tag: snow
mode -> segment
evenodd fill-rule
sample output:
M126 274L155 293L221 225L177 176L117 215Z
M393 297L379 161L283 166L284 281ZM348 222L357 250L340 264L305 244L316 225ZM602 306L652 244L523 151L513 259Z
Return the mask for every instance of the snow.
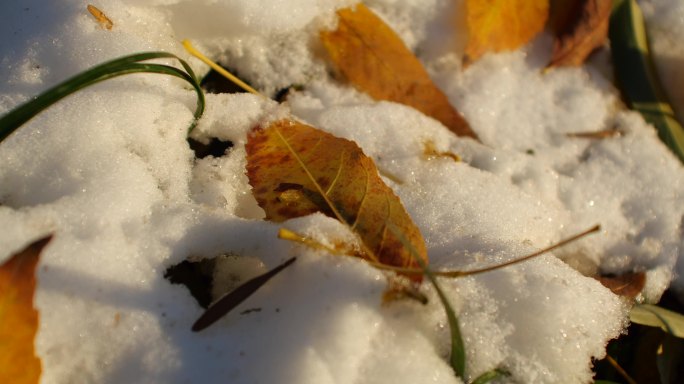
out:
M355 140L384 173L395 177L384 181L396 192L425 237L432 267L438 269L473 269L515 259L600 223L601 232L529 262L473 277L439 280L460 319L468 356L467 381L495 367L507 368L516 382L579 383L591 381L591 359L604 356L606 343L625 330L628 305L590 277L598 272L647 271L643 300L655 302L670 284L677 260L684 254L682 238L684 171L640 116L625 110L598 55L587 68L544 71L551 39L545 34L520 51L486 56L466 69L460 65L459 36L450 36L447 17L459 5L446 0L375 0L368 3L416 50L435 80L480 136L482 143L454 136L439 123L406 106L373 100L330 77L315 39L320 28L334 24L334 10L347 3L321 0L275 1L112 1L95 4L115 22L112 31L102 30L78 0L47 2L33 0L0 4L0 53L5 76L0 83L0 112L6 112L45 89L89 67L115 57L145 50L166 50L187 58L201 74L208 69L185 53L179 41L187 37L212 58L229 64L267 96L294 83L305 88L291 93L283 106L250 94L207 95L207 109L192 137L203 142L215 137L236 144L224 157L195 159L184 137L195 107L195 94L178 80L156 75L132 75L85 89L47 110L0 144L0 261L44 234L56 233L41 259L36 303L41 315L36 347L43 362L43 383L97 382L368 383L459 383L448 364L449 335L443 308L429 283L421 287L430 300L426 306L408 300L382 304L386 276L359 260L334 255L276 239L281 225L328 243L351 239L348 230L330 218L314 215L278 224L263 221L244 174L246 133L256 125L289 114L338 136ZM170 284L163 276L166 269L188 258L228 256L215 279L225 281L228 274L254 275L296 255L298 260L218 323L196 334L189 328L203 311L184 286ZM655 46L682 45L684 9L674 0L645 1L647 19L670 13L654 34ZM571 138L565 134L613 128L623 132L619 137L602 140ZM429 142L464 159L424 158L423 147Z

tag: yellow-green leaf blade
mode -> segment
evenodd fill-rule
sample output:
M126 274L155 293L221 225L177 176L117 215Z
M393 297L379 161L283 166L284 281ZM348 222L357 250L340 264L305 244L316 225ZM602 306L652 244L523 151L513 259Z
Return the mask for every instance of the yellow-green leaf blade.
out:
M630 320L635 323L643 325L661 328L662 330L680 338L684 338L684 315L654 305L646 304L641 304L633 307L630 313Z
M615 0L610 20L609 35L613 60L617 81L630 107L640 113L646 121L654 125L660 138L683 163L684 161L684 129L675 117L673 110L662 90L659 78L651 60L645 28L642 14L638 5L634 0Z

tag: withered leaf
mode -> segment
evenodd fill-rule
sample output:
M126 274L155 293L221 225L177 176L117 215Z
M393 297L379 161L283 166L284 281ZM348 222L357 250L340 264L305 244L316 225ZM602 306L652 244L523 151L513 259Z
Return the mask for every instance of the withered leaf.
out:
M601 276L597 277L598 281L607 288L617 295L631 298L635 298L644 289L646 278L645 272L630 272L615 276Z
M113 22L106 15L106 14L96 7L88 3L87 8L89 12L104 29L111 30L113 27Z
M559 66L580 66L592 52L606 43L612 4L612 0L556 0L551 10L555 13L562 13L562 15L552 15L554 22L552 26L555 33L555 37L552 56L548 67Z
M33 298L36 285L35 271L41 252L50 240L50 236L33 243L18 253L14 255L0 267L0 382L26 384L39 382L41 373L41 360L35 355L34 340L38 325L38 313L33 306Z
M459 136L477 137L461 114L450 104L448 98L433 82L422 64L394 31L369 9L361 3L338 11L339 21L335 31L323 31L319 34L333 64L355 87L377 100L385 100L405 104L437 120Z
M387 221L400 229L422 258L427 262L427 252L422 236L398 198L379 176L375 165L353 141L343 139L296 121L282 119L251 131L246 144L247 156L247 173L255 198L266 213L267 219L278 222L316 212L321 212L342 222L358 235L365 249L364 256L372 261L397 267L419 268L419 266L397 237L387 229Z
M512 50L516 49L532 40L538 33L542 31L548 18L549 0L466 0L465 5L468 39L465 51L466 62L475 61L485 53Z

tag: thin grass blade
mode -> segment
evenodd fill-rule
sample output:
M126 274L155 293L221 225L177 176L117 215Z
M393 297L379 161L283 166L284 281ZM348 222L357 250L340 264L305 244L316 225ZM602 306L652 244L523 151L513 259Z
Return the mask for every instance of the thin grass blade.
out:
M388 221L386 224L387 228L395 235L418 263L423 270L425 275L434 287L443 306L446 313L451 335L451 345L450 364L457 376L463 378L465 374L466 366L466 358L465 349L457 317L448 299L438 283L434 274L429 269L412 245L399 229L395 225Z
M205 99L199 81L189 65L185 61L170 53L162 52L146 52L127 56L109 61L89 69L47 90L38 96L9 112L0 119L0 142L29 120L61 99L83 88L111 78L134 73L153 73L170 75L184 80L191 84L198 96L194 119L189 129L190 132L196 125L198 120L202 115L205 107ZM178 60L181 64L184 70L167 65L161 64L139 63L143 61L161 58L170 58Z
M500 369L496 369L485 372L476 378L471 384L486 384L491 382L500 378L510 376L510 373L504 370Z

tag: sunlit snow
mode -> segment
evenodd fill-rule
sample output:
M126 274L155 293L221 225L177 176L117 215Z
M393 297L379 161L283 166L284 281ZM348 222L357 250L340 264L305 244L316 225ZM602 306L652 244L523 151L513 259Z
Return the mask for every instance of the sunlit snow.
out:
M582 383L591 381L591 359L604 357L607 341L620 335L627 324L628 305L591 277L598 273L647 272L647 283L642 299L655 303L674 277L677 259L683 255L684 169L640 116L625 109L612 82L608 52L600 52L583 68L542 71L550 55L551 37L544 33L520 51L486 56L465 69L461 64L463 26L451 30L456 0L375 0L365 2L393 27L425 64L434 80L471 124L483 143L456 137L441 124L408 107L388 102L376 102L330 75L317 38L319 29L335 24L334 9L351 3L328 0L199 0L110 1L95 3L115 23L112 31L103 30L86 10L85 1L5 1L0 6L1 114L51 86L100 62L134 52L164 50L186 58L200 74L209 69L185 53L179 41L188 39L214 59L228 65L268 96L289 85L301 85L282 105L248 94L207 94L207 109L192 137L203 142L215 137L235 143L225 156L196 159L185 138L195 105L195 93L179 80L161 75L128 75L80 91L37 116L0 145L0 261L48 232L56 234L39 263L37 301L41 319L36 349L43 362L43 383L156 383L460 383L448 364L449 333L443 308L429 283L421 287L431 301L425 306L410 300L382 304L386 275L360 260L333 255L276 238L282 226L330 243L348 238L347 228L320 214L276 224L264 221L245 177L245 140L250 129L277 116L289 115L358 144L377 164L425 237L433 269L474 269L520 257L599 223L603 230L552 253L512 267L472 277L440 280L460 319L467 351L467 381L495 368L506 368L517 383ZM189 328L203 311L184 286L170 284L163 276L167 268L186 259L215 257L228 254L246 259L245 263L226 264L261 272L296 254L299 260L210 329L194 334ZM647 18L668 12L655 34L659 51L674 43L684 53L684 8L674 0L653 0L645 6ZM623 134L600 141L566 135L615 128ZM423 147L429 142L464 159L425 158Z

